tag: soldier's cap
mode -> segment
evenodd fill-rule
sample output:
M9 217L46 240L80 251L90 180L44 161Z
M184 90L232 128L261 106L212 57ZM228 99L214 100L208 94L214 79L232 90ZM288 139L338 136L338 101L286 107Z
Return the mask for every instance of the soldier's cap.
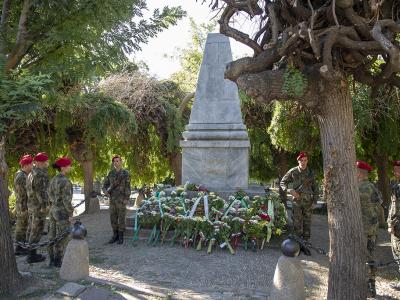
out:
M25 155L23 156L22 156L19 162L20 166L28 165L32 163L33 161L33 159L31 155Z
M400 166L400 160L394 160L392 163L393 166Z
M365 170L369 172L373 170L373 168L367 163L363 161L359 160L358 159L356 164L358 169L359 168Z
M61 168L62 167L66 167L71 165L72 164L72 160L67 157L61 157L63 158L59 158L55 161L55 165Z
M48 160L48 156L45 152L41 152L37 154L36 154L34 158L34 161L39 162L44 162Z
M305 152L300 152L297 157L297 160L300 160L301 158L308 157L307 153Z
M114 162L115 159L118 158L122 160L121 156L120 155L116 155L112 158L112 162Z

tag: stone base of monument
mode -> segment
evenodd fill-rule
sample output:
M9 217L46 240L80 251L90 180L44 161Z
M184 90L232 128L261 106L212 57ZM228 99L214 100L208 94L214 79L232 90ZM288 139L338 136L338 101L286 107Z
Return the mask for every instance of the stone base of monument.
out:
M300 260L296 257L290 257L282 255L279 259L275 270L271 292L270 297L271 300L306 300L305 294L304 275Z
M60 271L60 278L64 280L73 281L80 280L86 278L89 274L89 255L88 244L86 240L82 240L72 239L68 244L64 256L62 264Z
M98 197L94 197L90 199L88 211L89 214L92 214L100 212L100 205Z

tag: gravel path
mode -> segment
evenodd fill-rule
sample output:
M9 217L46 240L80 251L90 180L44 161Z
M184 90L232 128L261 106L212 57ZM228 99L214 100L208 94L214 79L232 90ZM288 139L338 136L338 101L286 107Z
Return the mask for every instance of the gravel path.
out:
M179 246L148 246L145 241L140 241L133 245L132 241L127 241L122 245L107 245L111 232L109 221L108 211L102 210L99 214L82 216L81 220L88 229L88 241L90 249L90 276L97 278L117 282L124 285L149 290L167 295L173 295L175 299L267 299L271 285L276 263L281 253L279 247L281 241L273 241L263 251L259 250L255 253L239 249L236 255L230 255L227 250L216 250L210 255L206 254L205 249L197 252L193 248L185 249ZM304 269L307 299L326 299L328 270L328 258L324 256L313 252L312 257L300 256ZM394 267L379 270L377 284L378 299L400 299L400 292L393 291L388 287L389 282L398 276ZM327 216L314 215L311 241L315 246L327 249L328 245ZM390 247L389 235L382 229L379 236L377 252L378 261L388 261L392 259ZM22 258L18 258L19 268L24 271L28 270L42 274L44 278L52 276L44 264L38 264L33 268L25 263Z

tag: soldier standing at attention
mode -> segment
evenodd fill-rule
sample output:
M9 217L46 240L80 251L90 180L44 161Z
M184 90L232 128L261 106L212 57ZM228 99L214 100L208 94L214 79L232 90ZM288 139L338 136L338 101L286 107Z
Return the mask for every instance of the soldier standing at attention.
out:
M50 219L50 230L49 239L55 239L56 237L70 228L74 210L72 205L73 189L72 183L66 176L70 171L72 162L69 158L65 157L56 160L52 167L58 170L58 174L50 181L48 193L51 206L49 217ZM64 238L64 239L48 247L49 259L50 259L49 266L61 267L65 247L69 240L69 238Z
M33 158L29 155L24 155L19 162L21 169L15 174L14 179L14 190L16 197L16 227L15 238L16 242L26 242L26 237L28 225L28 212L27 203L28 199L26 186L26 182L28 174L32 171L33 165ZM29 252L19 246L15 246L15 255L25 255Z
M122 161L121 156L117 155L112 158L113 167L112 169L104 180L103 189L104 194L109 198L110 220L113 231L113 235L109 242L110 243L114 243L118 240L118 244L122 244L125 227L126 207L131 193L130 180L130 175L128 171L122 168Z
M391 245L393 256L399 266L399 273L400 271L400 160L395 160L397 161L393 161L393 173L395 177L395 180L391 182L391 203L390 207L387 221L388 225L388 230L391 235ZM400 290L400 282L390 284L390 286L396 290Z
M311 222L313 203L316 203L318 198L318 188L313 171L307 167L308 161L308 155L304 152L300 152L297 158L298 166L291 169L284 175L280 183L281 188L285 192L289 192L293 197L292 207L293 209L293 227L294 232L297 236L306 240L310 240L311 230ZM310 251L305 248L301 248L305 255L311 255ZM292 188L289 188L289 184L292 184Z
M365 239L367 243L366 245L367 253L367 263L369 264L368 277L368 286L371 297L376 297L376 291L375 284L376 268L374 265L374 256L376 241L379 225L378 216L381 203L381 197L379 192L373 184L368 179L368 175L372 168L370 165L362 161L357 161L357 175L360 197L361 210L363 227Z
M48 157L46 153L38 153L34 158L35 165L32 171L28 176L26 183L27 187L29 223L28 226L27 239L30 244L39 242L43 232L44 223L47 213L48 201L48 197L47 193L49 181L48 170ZM36 250L30 250L27 259L27 263L34 263L44 261L46 256L36 253Z

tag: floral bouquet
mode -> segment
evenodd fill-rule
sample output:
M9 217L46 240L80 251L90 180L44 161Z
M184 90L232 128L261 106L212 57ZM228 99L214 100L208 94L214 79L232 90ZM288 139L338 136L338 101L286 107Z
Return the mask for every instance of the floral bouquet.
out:
M229 240L230 233L231 231L231 227L226 223L222 221L215 221L214 224L216 238L218 242L221 242L220 247L222 248L226 246L232 255L236 253L235 252L231 246Z

